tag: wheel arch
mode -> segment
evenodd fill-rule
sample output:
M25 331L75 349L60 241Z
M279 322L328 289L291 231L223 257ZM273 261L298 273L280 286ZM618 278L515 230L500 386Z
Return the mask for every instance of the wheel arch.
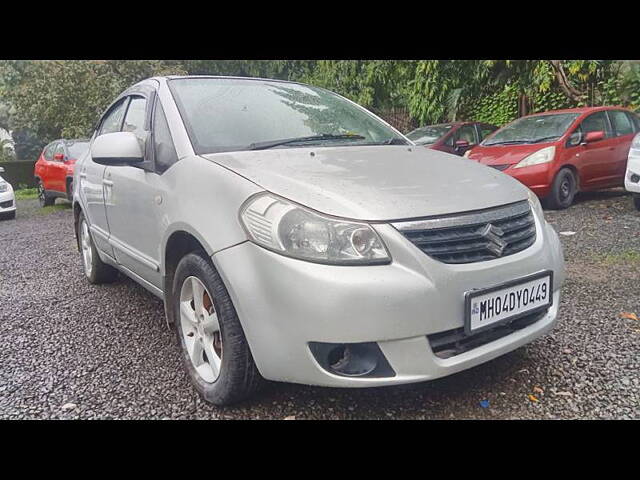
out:
M200 236L185 225L180 225L170 232L163 243L161 268L166 320L168 325L175 323L173 312L173 305L170 293L172 288L175 272L178 264L183 257L189 253L196 252L200 252L208 258L212 256L213 252L209 245Z
M570 170L573 173L576 180L576 192L579 192L581 188L581 182L579 170L575 165L570 163L566 163L566 164L561 165L558 169L556 173L556 177L560 171L565 168Z

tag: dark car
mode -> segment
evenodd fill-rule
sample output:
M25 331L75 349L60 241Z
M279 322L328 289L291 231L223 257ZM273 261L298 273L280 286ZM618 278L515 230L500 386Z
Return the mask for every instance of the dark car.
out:
M440 124L427 126L416 129L406 135L410 139L417 144L425 147L462 156L466 151L479 143L489 135L499 128L493 125L477 122L454 122L452 123Z

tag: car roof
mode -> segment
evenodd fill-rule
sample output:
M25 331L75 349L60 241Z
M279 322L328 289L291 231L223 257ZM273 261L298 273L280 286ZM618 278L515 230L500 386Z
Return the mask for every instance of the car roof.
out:
M595 107L582 107L566 109L552 110L547 111L543 112L539 112L532 114L527 116L533 116L549 114L554 114L573 113L582 114L608 110L619 110L632 111L622 106L597 106Z
M219 79L233 79L238 80L261 81L273 81L287 83L302 83L286 80L271 78L236 76L214 75L166 75L168 76L154 77L152 78L162 78L170 80L173 79L200 79L204 78Z

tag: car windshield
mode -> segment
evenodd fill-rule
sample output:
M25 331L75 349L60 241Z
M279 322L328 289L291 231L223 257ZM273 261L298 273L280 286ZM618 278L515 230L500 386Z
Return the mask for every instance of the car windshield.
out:
M419 145L433 144L449 132L453 127L453 125L433 125L416 129L406 135L410 139Z
M81 155L85 153L89 145L89 141L75 141L73 142L67 142L66 145L69 151L70 156L75 159L79 159Z
M485 146L505 144L520 144L535 143L555 140L563 135L579 115L580 114L574 113L569 114L552 114L523 117L502 128L481 144Z
M326 90L299 84L265 80L210 78L184 78L170 80L169 85L177 104L195 150L197 154L264 148L291 148L311 145L332 146L338 145L350 146L368 144L409 144L406 140L387 125L356 105Z

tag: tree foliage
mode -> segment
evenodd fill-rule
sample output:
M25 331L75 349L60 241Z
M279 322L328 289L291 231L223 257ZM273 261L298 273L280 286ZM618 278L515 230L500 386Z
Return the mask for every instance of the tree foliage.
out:
M404 112L416 125L446 121L474 119L502 125L520 115L533 112L587 105L615 104L638 108L640 104L640 63L636 61L570 60L433 60L408 61L374 60L220 60L151 61L133 60L54 61L13 61L0 61L0 127L12 131L18 158L29 158L46 143L54 138L86 136L109 103L125 88L147 77L166 74L207 74L274 78L306 82L333 90L382 115L386 112Z

